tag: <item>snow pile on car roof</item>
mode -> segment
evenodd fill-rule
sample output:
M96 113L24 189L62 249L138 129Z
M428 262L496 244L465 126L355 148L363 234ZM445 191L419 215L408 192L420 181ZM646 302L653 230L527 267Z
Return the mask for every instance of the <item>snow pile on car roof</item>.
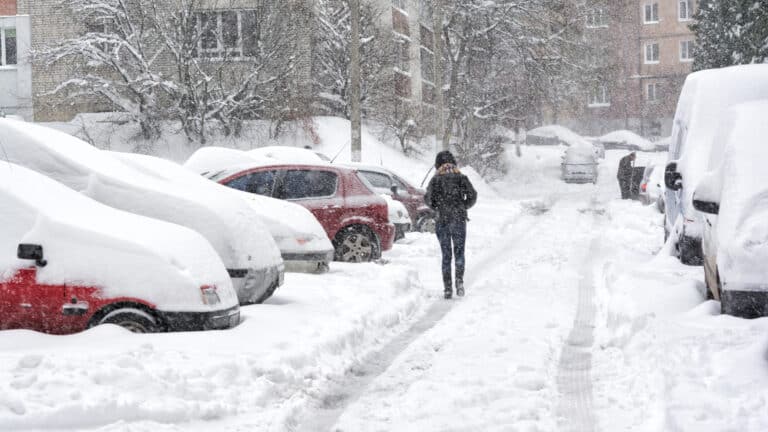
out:
M248 151L248 154L260 158L269 158L278 160L285 163L298 164L326 164L327 162L315 152L311 150L302 148L285 146L266 146Z
M601 136L598 140L602 143L615 143L627 145L634 149L644 151L654 151L656 147L654 143L628 130L617 130Z
M238 303L231 282L222 262L208 242L199 234L187 228L117 210L99 203L27 168L9 163L0 163L0 244L0 270L0 279L6 279L13 276L14 271L34 263L16 259L16 248L19 243L29 243L42 245L48 265L38 268L37 278L39 283L55 285L70 284L102 288L108 297L139 298L154 302L157 307L165 311L181 310L190 311L211 309L200 302L200 286L213 285L220 287L219 293L223 304L233 306Z
M187 169L210 178L221 178L229 174L233 174L241 170L250 168L280 164L282 161L266 156L259 156L240 150L221 147L203 147L193 153L183 165Z
M527 131L526 136L532 136L548 138L554 138L558 140L563 144L570 146L583 145L592 145L583 137L564 126L556 125L547 125Z
M703 183L711 189L705 198L700 196L701 188L697 192L696 198L712 199L720 204L720 212L717 218L718 258L721 273L727 274L726 282L765 282L768 276L764 263L768 257L768 185L768 172L762 162L768 160L768 148L764 138L768 136L768 100L738 105L729 110L715 139L725 144L712 154L712 163L710 167L716 169L706 176Z
M227 267L231 269L264 268L279 264L281 258L269 235L266 239L252 227L261 225L258 218L243 202L219 197L214 193L178 186L130 167L107 152L99 150L80 140L65 133L33 124L0 119L0 142L3 146L4 154L10 161L26 166L51 177L78 191L104 204L130 212L171 222L194 229L204 236L219 254Z

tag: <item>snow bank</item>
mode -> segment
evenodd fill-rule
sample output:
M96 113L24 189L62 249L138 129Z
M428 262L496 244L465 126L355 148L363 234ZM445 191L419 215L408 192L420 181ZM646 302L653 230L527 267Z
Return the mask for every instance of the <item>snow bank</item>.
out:
M643 151L655 151L656 147L654 143L628 130L618 130L620 131L615 131L602 136L598 140L602 143L616 143L626 145L633 149Z
M32 263L16 259L16 245L23 243L42 244L48 265L37 269L38 283L56 285L67 284L101 287L107 297L138 298L156 304L161 311L210 311L213 307L201 304L200 287L204 285L217 285L222 304L214 308L231 307L237 304L237 299L222 261L204 238L190 229L113 209L75 192L48 178L26 168L4 162L0 167L0 241L4 246L0 252L0 280L6 280L13 276L14 271Z

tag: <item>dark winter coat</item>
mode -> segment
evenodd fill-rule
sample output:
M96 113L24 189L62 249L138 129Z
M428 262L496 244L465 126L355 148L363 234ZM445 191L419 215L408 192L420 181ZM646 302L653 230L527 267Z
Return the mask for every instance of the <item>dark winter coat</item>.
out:
M468 178L459 171L453 164L448 163L443 165L438 169L437 173L431 180L428 186L425 196L425 204L437 212L438 218L438 223L458 222L467 220L467 210L476 204L477 197L477 193Z
M633 172L633 167L634 161L631 154L624 157L620 160L617 175L617 180L622 181L630 182L632 178Z

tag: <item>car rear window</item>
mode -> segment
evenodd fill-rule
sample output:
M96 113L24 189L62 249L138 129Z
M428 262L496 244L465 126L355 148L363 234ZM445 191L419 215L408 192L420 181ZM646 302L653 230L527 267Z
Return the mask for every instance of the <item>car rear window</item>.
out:
M391 183L389 176L380 173L369 171L359 171L374 188L390 189Z
M333 172L316 170L287 170L279 186L277 195L279 198L291 200L314 198L330 197L335 195L337 190L338 180L337 174Z
M272 196L273 191L277 175L276 171L266 171L262 172L257 172L241 176L225 184L232 188L243 191L265 196Z

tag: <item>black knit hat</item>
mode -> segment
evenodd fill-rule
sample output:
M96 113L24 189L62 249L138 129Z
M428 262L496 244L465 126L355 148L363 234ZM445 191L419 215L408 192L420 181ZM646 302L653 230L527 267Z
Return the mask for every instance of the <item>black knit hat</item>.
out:
M456 165L456 161L453 155L450 151L443 151L438 153L436 157L435 164L435 168L439 169L443 165L447 163L451 164Z

